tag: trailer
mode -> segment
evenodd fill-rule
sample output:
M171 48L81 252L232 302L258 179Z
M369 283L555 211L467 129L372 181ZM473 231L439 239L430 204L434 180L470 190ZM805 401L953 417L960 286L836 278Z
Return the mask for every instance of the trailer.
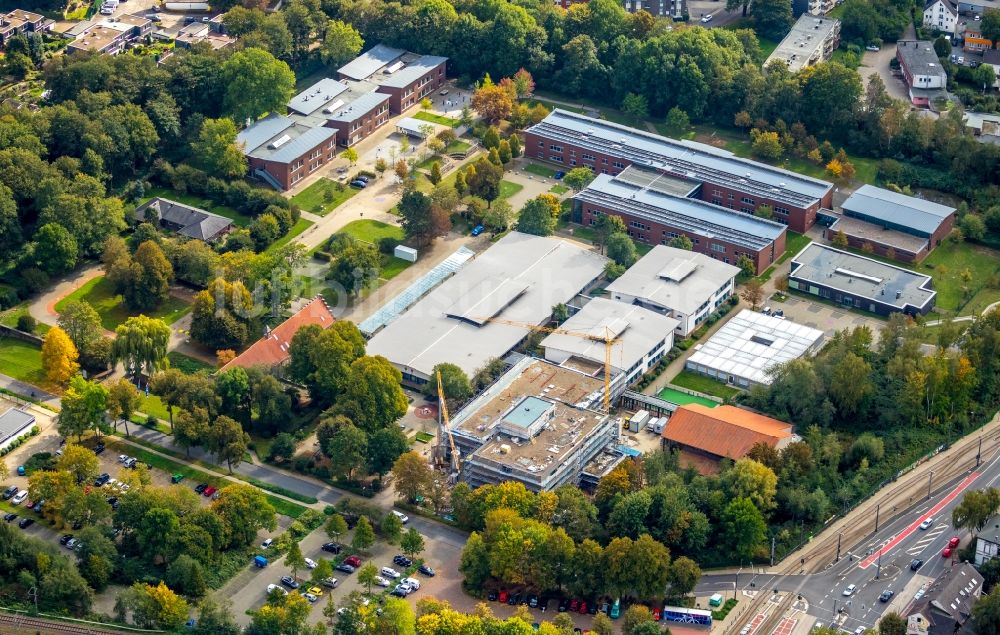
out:
M650 413L645 410L639 410L630 417L628 421L628 428L631 432L636 433L643 429L648 424L650 417Z

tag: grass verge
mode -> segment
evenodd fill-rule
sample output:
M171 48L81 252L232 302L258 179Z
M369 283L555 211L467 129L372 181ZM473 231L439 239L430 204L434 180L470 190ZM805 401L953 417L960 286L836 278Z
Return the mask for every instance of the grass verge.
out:
M338 184L331 179L321 178L290 199L291 203L297 205L304 211L321 216L325 216L358 193L359 189L342 185L338 188Z
M122 296L115 294L111 284L104 276L98 276L88 281L83 285L57 302L55 308L57 312L62 312L67 304L73 301L87 301L101 317L102 326L107 330L112 331L130 317L144 314L149 317L161 319L167 324L171 324L185 315L190 309L192 305L172 296L168 296L157 308L147 311L129 311L124 305Z
M501 180L500 185L499 198L506 199L512 197L522 190L524 186L520 184L505 180Z
M683 370L669 382L675 385L702 393L719 397L725 399L730 399L737 395L742 391L705 376L697 374L687 370Z

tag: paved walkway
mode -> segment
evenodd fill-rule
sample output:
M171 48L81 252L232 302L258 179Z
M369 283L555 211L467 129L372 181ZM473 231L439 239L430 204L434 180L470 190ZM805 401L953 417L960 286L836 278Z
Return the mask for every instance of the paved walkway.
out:
M58 314L55 309L55 304L67 295L78 289L92 279L104 275L102 265L94 263L56 280L48 287L47 291L36 298L29 305L29 314L39 322L51 325L56 325L58 318Z
M49 405L50 407L58 409L60 405L59 397L42 389L26 383L6 375L0 373L0 387L26 398L31 398Z

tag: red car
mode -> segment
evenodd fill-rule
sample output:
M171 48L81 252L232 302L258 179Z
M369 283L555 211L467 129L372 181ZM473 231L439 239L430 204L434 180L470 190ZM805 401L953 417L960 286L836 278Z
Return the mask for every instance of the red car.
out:
M654 621L660 621L662 616L662 612L660 607L653 607L652 610L652 615L654 619Z
M498 601L502 604L506 604L508 600L508 592L505 590L501 590L499 596Z
M344 560L344 563L356 568L360 567L362 562L360 557L356 555L351 555Z
M203 492L203 496L207 497L211 497L217 490L217 488L213 486L208 486Z
M575 599L572 599L570 603L569 610L571 612L577 612L579 608L579 600L574 598Z
M952 547L948 547L944 548L941 555L946 558L950 557L952 555L953 549Z
M954 548L957 547L960 541L959 537L955 536L950 539L947 546L950 548Z
M578 610L580 614L586 614L587 612L588 606L586 601L581 599L580 603L579 608Z

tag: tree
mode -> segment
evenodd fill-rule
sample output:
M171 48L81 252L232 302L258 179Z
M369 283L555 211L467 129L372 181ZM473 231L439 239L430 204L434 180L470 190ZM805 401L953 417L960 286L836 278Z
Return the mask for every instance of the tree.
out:
M292 540L289 546L287 554L283 563L291 569L293 578L298 579L297 572L307 566L298 541Z
M787 34L792 24L793 18L791 5L779 0L755 0L752 4L752 13L757 32L763 36L775 40L779 40Z
M700 568L696 562L688 557L682 556L673 561L670 568L669 581L669 590L672 597L680 598L693 592L702 573Z
M102 423L107 406L108 391L103 385L97 382L85 380L79 375L75 375L70 380L69 387L63 396L61 404L62 408L58 416L57 428L62 436L67 437L74 435L81 439L84 431L91 429L95 429Z
M674 134L681 134L687 131L690 127L690 120L688 114L681 108L675 106L668 111L665 123L668 129Z
M348 531L348 526L343 516L335 513L336 514L331 515L325 526L325 530L328 536L335 540Z
M354 529L354 534L352 538L351 546L360 551L365 551L375 543L375 533L367 517L362 515Z
M99 473L100 463L93 451L87 448L73 444L69 444L64 447L64 452L57 462L57 469L65 471L71 474L77 482L88 481L94 478Z
M47 223L38 229L34 235L36 263L38 267L50 275L62 274L71 270L75 267L79 254L79 248L76 240L65 227L56 223Z
M997 511L1000 506L1000 490L991 487L984 490L971 490L966 492L961 503L954 508L952 514L953 523L956 528L970 529L977 535L989 520Z
M693 250L693 243L689 237L685 235L679 235L672 239L669 244L671 247L690 251Z
M200 165L206 172L226 178L239 178L247 173L247 162L242 150L237 142L237 128L234 122L228 118L204 119L198 137L191 145L195 156Z
M849 244L848 239L846 235L843 230L838 230L835 234L831 241L833 246L839 249L846 249Z
M431 166L430 172L428 178L428 179L432 184L436 185L441 182L442 178L440 163L439 161L434 161Z
M389 511L383 518L380 524L380 531L385 541L390 544L395 544L401 538L402 532L402 523L398 516Z
M972 77L974 82L982 87L983 94L996 83L996 72L991 64L982 64L972 70Z
M321 582L326 579L333 576L334 570L330 560L323 558L319 558L317 565L312 571L311 578L313 582Z
M570 169L563 178L564 184L575 191L579 191L585 188L594 178L594 171L589 167L583 166Z
M376 582L376 578L380 576L379 570L373 562L369 561L363 565L357 572L358 576L357 578L359 583L365 585L368 594L371 595L372 585Z
M285 62L275 59L270 53L258 48L246 48L232 55L221 65L221 78L224 86L223 109L235 120L255 119L264 113L281 110L294 93L295 75Z
M425 543L421 535L416 529L411 527L402 536L400 542L400 548L408 557L415 558L425 549Z
M129 436L128 423L135 412L142 405L142 395L132 383L124 378L120 378L110 387L107 403L108 414L113 421L116 431L119 421L125 425L126 436Z
M410 451L399 456L394 463L391 471L394 478L394 486L397 492L408 502L413 502L423 493L431 478L431 470L426 460L418 452Z
M721 476L721 480L727 490L731 499L747 498L754 504L756 508L764 512L771 510L775 504L777 477L770 468L750 458L745 457L736 461L734 465Z
M349 161L352 166L357 163L359 157L357 152L354 148L350 147L341 152L341 157Z
M516 215L512 207L508 201L504 199L500 199L494 201L485 211L483 215L483 224L490 228L495 232L499 232L504 231L514 223ZM486 203L479 202L484 208ZM473 199L478 201L480 199Z
M965 240L970 241L981 241L986 234L986 225L981 216L970 212L964 215L959 222L959 227ZM981 66L989 66L985 64Z
M737 260L736 264L740 269L742 275L748 278L753 277L756 273L756 265L752 259L746 254L741 254Z
M494 123L509 117L513 108L513 100L510 94L503 88L493 84L488 75L474 92L471 101L472 108L488 121Z
M401 199L398 208L400 216L400 223L403 228L406 237L421 245L429 244L434 239L435 229L431 198L423 193L416 190L410 190L405 193Z
M745 283L740 295L741 299L751 305L752 310L757 311L763 302L764 296L763 284L758 278L752 278Z
M41 353L42 367L49 382L60 385L66 384L79 368L78 359L79 355L77 349L65 331L58 327L52 327L44 337Z
M495 126L489 126L484 133L482 139L483 147L487 149L487 150L498 149L501 141L498 128Z
M621 109L624 114L635 122L648 118L649 111L647 98L642 94L630 93L625 95L622 102Z
M540 236L548 236L554 232L556 221L553 217L549 203L539 197L537 197L528 201L522 209L519 216L516 226L517 231Z
M898 613L893 611L883 615L878 624L878 635L905 635L907 630L907 621Z
M198 445L207 444L210 432L210 425L208 411L203 408L196 407L189 410L181 411L172 427L175 443L185 449L186 455L190 457L190 448Z
M500 197L500 184L503 174L503 168L481 157L474 166L469 166L466 171L466 182L469 193L491 203Z
M750 499L740 498L731 501L725 508L722 515L723 533L725 537L725 544L729 547L733 554L743 558L752 558L761 546L766 536L766 523L764 517Z
M370 436L367 448L367 459L369 472L383 476L391 470L395 460L409 448L409 441L406 436L398 426L390 426L376 431Z
M622 631L623 635L631 635L636 627L642 623L651 623L654 621L650 609L644 605L640 604L634 604L626 609L622 616Z
M379 277L381 262L381 257L376 247L367 243L355 242L344 249L337 258L331 267L329 277L351 295L356 295L366 288Z
M259 530L264 529L272 531L277 527L274 509L262 491L255 487L241 484L231 484L220 491L219 498L211 506L221 521L226 533L224 546L232 547L249 545L256 537Z
M129 318L116 328L116 336L112 350L112 357L115 363L123 362L126 372L132 374L137 378L144 372L148 375L166 366L167 349L171 333L170 329L162 320L140 315Z
M103 336L103 328L99 315L90 304L85 301L78 301L74 300L67 303L59 314L58 325L65 332L81 354L85 356L88 349Z
M1000 41L1000 10L991 8L983 13L980 23L980 27L983 37L993 42Z
M973 629L977 635L987 635L1000 632L1000 594L995 590L990 593L981 597L972 608L973 622Z
M134 623L141 628L160 629L171 631L180 628L188 617L189 610L187 602L171 590L164 582L160 581L157 586L153 586L139 582L134 583L125 594L125 603L131 611Z
M329 457L331 472L338 477L353 479L356 470L363 468L366 462L368 446L368 438L366 433L344 417L334 417L331 434L321 441L323 452Z
M294 456L296 448L296 442L294 437L290 434L286 432L282 432L275 437L268 452L268 460L278 462L289 460Z
M363 430L370 433L393 424L407 412L408 401L400 386L402 375L389 361L380 356L366 356L355 360L352 364L346 387L337 407Z
M324 63L334 67L342 65L359 54L364 44L363 40L358 30L348 23L338 20L330 20L326 26L326 31L321 50L321 55Z
M463 370L455 364L444 362L433 367L431 374L432 379L424 387L424 394L430 397L436 397L438 393L438 384L435 378L440 376L441 386L446 399L457 401L462 401L469 398L473 393L469 379Z
M606 246L611 236L618 234L627 234L627 228L624 221L621 216L609 214L601 214L596 220L594 224L598 243L601 247L603 253Z
M238 422L227 416L219 416L210 427L206 445L215 454L218 461L225 461L230 474L234 466L241 463L251 439Z
M621 233L615 233L608 238L607 243L607 256L614 262L626 268L628 268L638 260L638 252L634 242L627 234Z
M755 128L751 130L752 144L752 151L755 156L766 159L775 160L779 159L782 155L784 150L777 132L761 130Z

